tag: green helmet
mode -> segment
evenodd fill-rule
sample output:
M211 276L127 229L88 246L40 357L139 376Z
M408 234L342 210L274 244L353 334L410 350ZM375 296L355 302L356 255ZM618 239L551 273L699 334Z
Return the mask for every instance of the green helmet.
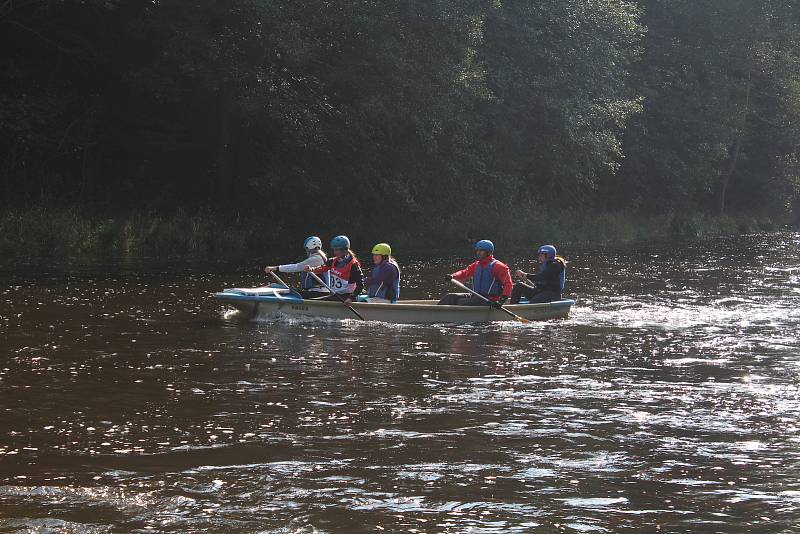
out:
M372 250L372 254L382 255L386 256L390 256L392 253L390 245L385 243L379 243L374 246Z

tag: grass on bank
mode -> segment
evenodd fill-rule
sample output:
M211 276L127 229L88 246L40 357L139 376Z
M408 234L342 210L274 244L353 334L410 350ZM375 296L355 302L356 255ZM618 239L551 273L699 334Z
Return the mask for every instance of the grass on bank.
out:
M276 246L297 249L297 243L305 236L276 224L263 214L259 220L249 217L221 215L210 211L187 212L179 210L168 217L144 213L125 217L96 219L87 216L77 209L53 209L37 208L29 210L11 209L0 212L0 255L4 258L19 257L150 256L192 256L205 258L261 256ZM633 243L674 238L689 239L777 230L786 223L766 216L747 214L735 216L711 217L698 214L675 214L667 216L647 216L625 212L562 214L556 217L539 214L510 218L481 218L481 226L476 227L474 217L464 213L464 220L448 219L427 221L416 230L406 225L382 229L353 227L350 235L360 252L376 241L388 241L398 250L418 251L423 248L441 250L464 246L474 239L490 238L510 249L519 244L526 247L533 243L551 242L556 244L591 245Z
M192 255L204 257L215 257L264 245L269 241L252 225L233 219L224 219L209 212L188 213L181 210L170 216L139 214L128 217L93 219L86 216L76 209L50 209L39 208L32 210L10 210L0 213L0 256L33 257L39 256L72 257L104 255L117 256L169 256Z

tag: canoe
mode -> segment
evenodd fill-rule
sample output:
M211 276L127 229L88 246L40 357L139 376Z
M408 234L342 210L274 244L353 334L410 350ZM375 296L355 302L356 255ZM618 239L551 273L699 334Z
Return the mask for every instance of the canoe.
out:
M216 300L237 309L245 318L255 319L281 316L326 318L331 319L357 319L356 315L340 302L332 302L302 299L299 294L284 288L270 286L258 288L240 288L226 289L213 295ZM516 320L507 314L488 306L463 306L439 305L433 300L402 300L395 303L353 303L352 305L366 320L402 324L437 323L475 323ZM567 317L574 300L565 299L551 303L506 305L506 308L523 317L532 320L544 320Z

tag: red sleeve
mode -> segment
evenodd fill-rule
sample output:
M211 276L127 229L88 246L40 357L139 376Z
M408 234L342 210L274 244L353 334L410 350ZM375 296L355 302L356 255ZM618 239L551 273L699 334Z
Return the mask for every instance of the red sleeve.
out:
M492 275L502 283L502 296L506 298L510 298L513 287L513 281L511 276L509 267L505 264L499 261L497 261L494 266Z
M471 264L466 268L458 271L452 274L453 278L460 282L464 282L473 276L478 262L476 261Z
M313 270L314 274L321 274L325 272L330 270L332 263L333 259L328 259L323 265Z

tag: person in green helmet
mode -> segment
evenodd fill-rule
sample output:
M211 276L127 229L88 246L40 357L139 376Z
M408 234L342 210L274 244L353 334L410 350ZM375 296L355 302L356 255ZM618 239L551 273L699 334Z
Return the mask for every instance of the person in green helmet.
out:
M367 298L367 302L374 303L392 303L398 300L400 292L400 268L396 261L392 256L392 250L389 244L385 243L377 243L372 250L374 268L365 281L365 285L368 291Z

